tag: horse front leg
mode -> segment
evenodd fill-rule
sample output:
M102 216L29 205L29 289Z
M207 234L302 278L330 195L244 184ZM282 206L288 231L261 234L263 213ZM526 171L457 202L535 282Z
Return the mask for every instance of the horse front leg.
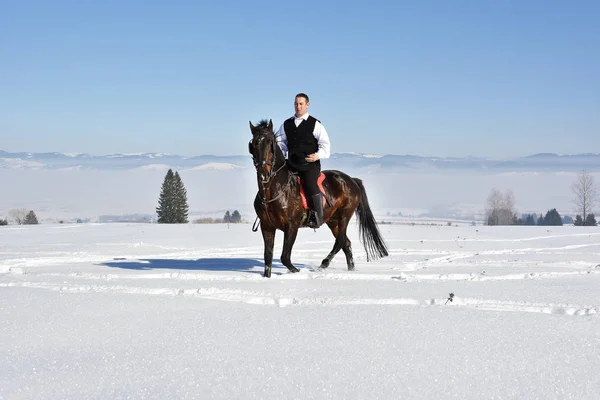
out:
M300 271L291 263L291 255L292 249L296 239L298 231L298 226L292 227L287 227L284 232L284 237L283 248L281 256L281 260L282 264L286 266L290 272L294 273Z
M272 264L273 256L273 252L275 237L276 230L274 228L266 227L261 222L261 230L263 238L264 244L264 267L265 265L264 273L264 277L269 278L271 277Z

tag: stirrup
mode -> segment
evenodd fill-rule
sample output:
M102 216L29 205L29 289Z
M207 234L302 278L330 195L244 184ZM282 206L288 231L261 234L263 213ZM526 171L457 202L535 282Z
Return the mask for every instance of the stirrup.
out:
M307 222L307 226L313 229L319 229L322 224L322 222L319 226L318 221L318 217L316 211L312 210L311 210L308 217Z

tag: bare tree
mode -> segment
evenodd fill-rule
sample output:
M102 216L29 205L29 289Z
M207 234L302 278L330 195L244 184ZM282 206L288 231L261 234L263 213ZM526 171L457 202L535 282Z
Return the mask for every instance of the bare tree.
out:
M514 194L511 190L507 190L502 200L500 212L500 224L505 225L513 225L516 213L515 208L516 202Z
M572 190L575 195L573 202L576 208L576 213L581 215L584 226L588 214L592 213L593 209L596 205L596 202L598 198L598 189L594 181L594 177L584 169L578 176L576 181L572 184Z
M514 223L516 215L515 208L515 197L512 191L508 190L504 195L497 189L492 189L486 200L486 221L488 225L511 225Z
M23 224L28 213L27 209L22 208L20 209L13 209L9 211L9 217L14 223L18 225L22 225Z
M488 196L486 202L486 219L488 225L499 225L499 217L498 210L500 209L502 201L502 194L498 189L493 189Z

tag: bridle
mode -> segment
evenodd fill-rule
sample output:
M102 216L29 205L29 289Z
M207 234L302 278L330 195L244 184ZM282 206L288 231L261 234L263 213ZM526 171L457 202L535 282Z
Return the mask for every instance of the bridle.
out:
M284 195L285 187L274 197L268 200L267 199L267 190L269 189L273 179L286 165L285 158L283 161L281 166L275 170L274 168L277 160L277 151L276 147L277 145L276 140L272 140L272 152L273 156L272 161L262 160L257 160L254 155L252 141L249 142L249 151L252 155L252 159L257 173L261 178L260 181L262 189L258 196L265 209L266 214L270 224L273 225L268 210L267 204L274 202ZM261 174L260 169L266 170L267 165L270 168L267 174ZM256 221L258 221L258 216L252 229L253 231L257 231ZM289 186L289 180L286 186Z
M262 161L258 160L254 157L254 153L251 151L253 163L257 172L262 177L261 182L264 186L268 185L270 182L285 165L285 159L280 167L276 170L274 170L275 165L276 161L276 140L272 140L272 147L273 161L267 161L263 159ZM271 167L265 179L263 174L260 174L259 170L262 166L263 171L267 166ZM252 140L249 143L249 148L252 149Z

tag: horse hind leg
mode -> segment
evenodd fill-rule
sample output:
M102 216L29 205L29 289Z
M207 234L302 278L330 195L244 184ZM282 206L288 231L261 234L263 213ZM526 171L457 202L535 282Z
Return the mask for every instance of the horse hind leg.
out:
M353 257L351 246L351 242L346 235L346 240L345 244L342 248L343 251L346 257L348 271L354 271L355 267Z
M339 251L343 250L345 254L348 268L349 271L354 270L354 264L351 247L351 243L346 234L348 221L345 217L340 222L327 222L336 240L332 249L326 258L322 260L320 268L327 268L332 260Z

